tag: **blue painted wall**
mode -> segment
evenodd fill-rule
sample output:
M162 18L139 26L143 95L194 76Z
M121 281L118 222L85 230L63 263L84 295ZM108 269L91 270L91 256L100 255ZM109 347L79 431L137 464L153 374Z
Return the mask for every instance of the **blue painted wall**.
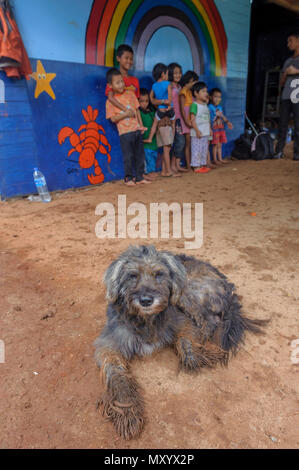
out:
M215 3L224 23L228 41L227 60L227 77L247 78L248 61L249 39L250 22L251 2L250 0L215 0Z
M18 26L29 57L60 61L85 63L85 30L93 0L9 0L13 8Z
M227 133L228 143L225 147L224 155L229 155L234 145L234 141L244 130L244 116L246 104L247 77L248 69L249 36L250 28L251 0L215 0L215 3L224 23L228 40L227 61L227 90L225 102L225 110L227 115L234 124L234 129Z
M89 185L87 175L93 173L94 168L87 170L81 168L78 162L79 152L74 152L69 158L67 155L72 146L68 138L61 146L58 142L58 132L65 126L71 127L76 132L85 121L81 111L89 105L100 112L95 122L103 126L108 140L111 145L111 165L107 164L106 154L97 153L96 157L107 181L121 178L123 173L122 161L118 135L115 126L105 120L105 98L104 94L106 67L84 65L85 30L93 0L25 0L13 0L16 19L32 64L32 68L36 71L36 61L40 59L47 73L56 73L56 77L50 82L56 97L54 101L45 91L35 100L34 95L36 84L34 79L15 81L7 79L4 73L0 71L0 76L5 86L5 103L0 103L0 193L3 198L35 192L32 176L33 166L38 166L45 174L50 191ZM250 9L250 0L215 0L216 4L224 22L228 40L228 77L200 77L210 87L219 86L223 93L223 103L226 114L234 124L234 130L227 132L229 142L224 149L224 154L228 155L232 148L234 139L243 131L246 90ZM137 73L141 86L151 88L152 78L148 73ZM184 66L188 69L188 58Z
M31 109L28 98L28 92L26 80L14 81L7 79L5 74L1 71L0 76L4 84L5 94L5 103L0 103L0 194L4 197L13 196L19 194L26 194L34 191L34 187L32 179L32 168L36 165L38 158L38 154Z
M68 157L68 153L73 147L68 137L60 146L58 139L58 135L61 129L66 126L70 127L80 136L79 127L86 122L82 114L82 109L86 110L89 105L94 109L98 109L99 113L96 122L104 128L105 134L111 146L111 161L110 166L106 155L97 152L96 157L103 172L106 181L123 178L123 167L119 142L119 138L115 125L105 120L105 105L106 67L43 60L42 63L46 73L57 73L51 84L56 97L55 101L45 92L41 93L38 99L34 98L36 80L24 80L12 82L6 78L4 73L0 71L0 78L5 82L5 103L0 105L0 185L2 197L8 197L35 192L32 176L33 169L36 165L45 174L49 190L61 190L69 188L86 186L90 184L87 175L94 174L94 167L87 169L81 168L79 162L79 152L74 152ZM227 102L227 79L223 77L202 77L210 88L217 86L223 90L224 108ZM141 86L150 89L152 84L152 78L149 74L137 73ZM31 60L33 70L36 70L36 60Z
M185 35L177 29L172 27L162 27L154 33L146 49L144 64L144 70L151 72L157 62L161 62L167 64L174 62L179 62L184 72L193 69L193 65L192 56L188 41ZM178 52L178 43L180 49L185 51L181 56ZM161 44L163 44L163 48L161 48Z

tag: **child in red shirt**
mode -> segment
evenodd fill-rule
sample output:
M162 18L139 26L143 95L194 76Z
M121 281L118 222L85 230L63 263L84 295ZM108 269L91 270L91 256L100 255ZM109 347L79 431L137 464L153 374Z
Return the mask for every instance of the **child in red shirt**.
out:
M139 82L137 78L128 74L129 70L132 68L133 62L133 49L128 45L123 44L118 47L116 54L116 58L119 64L119 70L123 78L125 85L126 90L129 90L135 93L137 100L140 96L140 89ZM118 101L114 96L113 90L110 84L107 83L105 94L109 102L122 111L127 111L123 104ZM133 111L131 111L131 117L133 117Z

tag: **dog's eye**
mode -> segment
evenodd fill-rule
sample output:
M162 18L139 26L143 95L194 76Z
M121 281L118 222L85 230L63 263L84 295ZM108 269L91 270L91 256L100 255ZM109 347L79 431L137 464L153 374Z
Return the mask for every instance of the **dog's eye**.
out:
M132 273L128 276L128 280L131 281L138 279L137 278L137 274Z
M155 274L155 278L157 279L161 279L164 275L164 272L162 271L157 271Z

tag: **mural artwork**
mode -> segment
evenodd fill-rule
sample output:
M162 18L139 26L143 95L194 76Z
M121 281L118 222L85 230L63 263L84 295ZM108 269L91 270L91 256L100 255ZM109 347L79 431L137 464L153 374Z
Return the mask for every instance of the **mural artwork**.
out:
M35 15L34 1L15 0L15 10L20 21L31 59L28 67L30 79L12 80L0 70L0 119L0 151L0 198L29 194L36 190L32 176L33 167L39 167L46 177L49 190L53 191L98 184L124 178L124 169L119 137L115 124L105 120L106 84L107 67L118 66L115 55L117 47L123 43L131 45L134 52L134 66L129 73L138 78L141 86L148 89L152 87L152 67L157 62L178 62L184 70L195 70L210 88L218 87L222 90L223 104L234 117L236 124L224 149L224 156L229 155L233 147L233 141L244 131L244 118L250 18L250 0L231 2L220 0L89 0L72 2L71 17L63 15L70 2L66 0L55 2L57 9L50 9L51 0L44 0L38 29L30 27L30 16ZM48 34L57 18L61 18L57 24L57 37L52 41ZM75 19L72 27L66 22L66 18ZM11 134L17 135L11 146ZM46 32L40 42L40 31ZM227 69L227 51L229 60Z
M61 129L58 135L58 141L60 145L64 143L66 138L69 138L70 142L73 147L68 153L68 157L75 152L79 152L79 157L78 162L81 168L88 169L94 166L94 174L88 174L88 179L91 184L96 184L104 182L104 175L95 156L98 151L102 154L106 155L109 164L111 160L110 152L111 150L111 146L106 138L104 128L95 121L98 115L98 110L93 108L89 105L86 110L82 109L82 114L87 124L82 124L78 130L79 135L71 128L66 126Z
M31 77L35 80L36 80L36 86L34 96L37 99L42 92L46 92L54 101L56 98L55 94L50 84L51 81L56 77L56 73L46 73L44 68L40 60L37 60L37 67L36 72L31 73Z
M143 71L147 47L153 34L162 27L167 26L180 30L188 40L192 56L194 70L201 75L218 76L226 76L227 70L226 60L227 44L227 38L221 17L213 0L179 0L175 2L171 0L163 0L163 5L160 0L94 0L86 32L86 46L85 51L86 63L91 64L104 65L109 67L117 65L115 55L115 51L119 45L123 43L130 44L135 52L135 69Z

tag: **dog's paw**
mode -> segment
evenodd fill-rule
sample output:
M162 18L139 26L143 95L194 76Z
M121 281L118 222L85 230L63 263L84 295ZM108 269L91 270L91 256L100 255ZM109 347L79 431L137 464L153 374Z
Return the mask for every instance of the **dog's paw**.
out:
M117 432L122 438L127 439L137 438L140 434L144 425L144 402L142 396L142 391L134 378L123 374L115 374L113 378L110 382L110 386L107 388L102 397L103 409L103 413L106 418L113 423Z
M203 367L214 367L217 363L226 364L228 355L226 351L223 350L216 345L212 343L208 342L204 344L195 343L187 339L181 339L179 347L177 350L179 354L180 367L187 372L194 372L198 371Z
M190 340L185 338L181 338L176 347L179 359L179 364L182 369L188 372L194 372L199 370L201 366L201 362L199 357L194 348L193 344Z
M116 430L119 435L125 439L129 440L130 439L139 437L144 425L144 420L142 416L134 405L124 407L121 403L115 402L113 406L116 413L114 416L113 422Z
M144 424L144 420L142 412L142 408L138 402L138 400L132 401L129 403L123 403L116 400L112 401L106 400L103 396L103 402L104 408L103 413L106 418L114 424L117 433L123 438L127 440L138 437L143 429Z

